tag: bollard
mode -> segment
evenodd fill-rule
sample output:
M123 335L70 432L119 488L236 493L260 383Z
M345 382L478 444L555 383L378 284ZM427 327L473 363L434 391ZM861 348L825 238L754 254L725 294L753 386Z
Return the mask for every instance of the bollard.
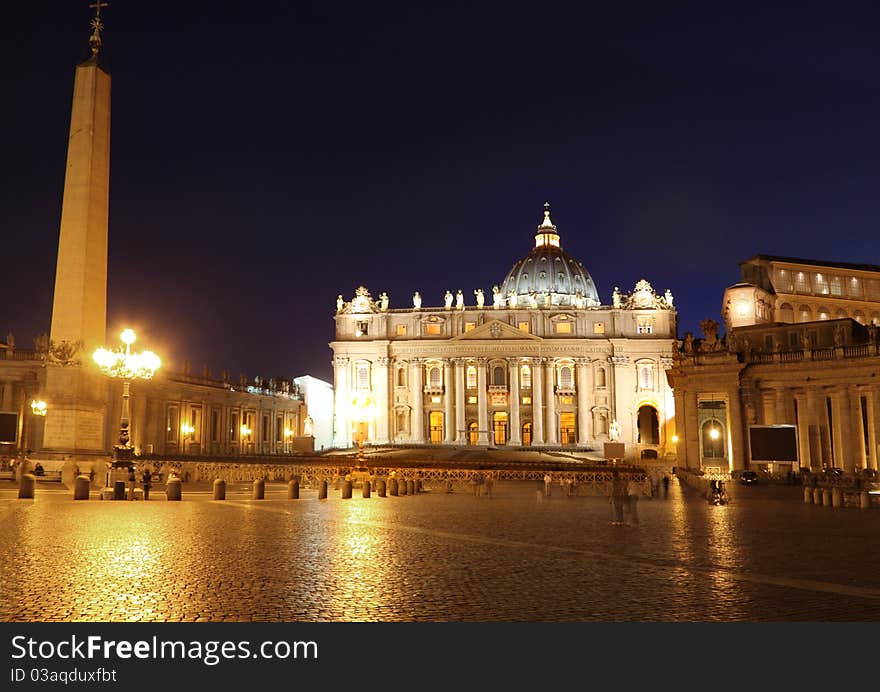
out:
M363 498L371 498L371 485L370 481L366 480L363 486L363 492L362 494Z
M839 507L843 506L843 499L841 490L835 486L832 490L831 498L832 496L832 507Z
M217 478L213 482L213 500L226 500L226 480Z
M174 477L169 479L166 485L166 496L169 501L180 501L182 496L182 483L181 479L177 477Z
M411 495L412 495L416 494L416 490L415 481L413 480L408 480L407 483L407 493Z
M22 475L20 482L18 496L19 499L33 499L35 490L35 475L28 473Z
M288 499L299 499L299 482L295 479L291 479L288 484Z
M408 485L407 481L404 479L400 479L398 485L398 490L400 495L403 496L407 495Z
M75 478L74 496L74 500L88 500L90 492L90 481L88 476L80 475Z
M859 505L861 509L869 509L871 504L870 496L867 490L862 490L860 493L860 505Z
M818 488L813 488L813 503L816 505L822 505L822 491Z
M327 497L328 488L327 479L322 479L319 484L318 495L318 499L326 499Z
M381 479L376 481L376 487L377 493L379 497L386 497L386 482Z
M124 481L115 481L113 488L113 500L125 500L126 492L126 485Z
M341 495L342 499L350 499L352 496L352 484L350 480L345 480L342 485L342 493Z
M812 503L812 492L809 487L805 486L803 490L803 500L806 505Z
M391 496L398 496L398 482L396 478L390 478L388 482L388 491Z
M831 506L831 493L830 489L826 488L822 490L822 502L823 506Z
M265 481L262 479L257 479L253 482L252 491L252 499L256 500L260 500L264 499L265 489Z

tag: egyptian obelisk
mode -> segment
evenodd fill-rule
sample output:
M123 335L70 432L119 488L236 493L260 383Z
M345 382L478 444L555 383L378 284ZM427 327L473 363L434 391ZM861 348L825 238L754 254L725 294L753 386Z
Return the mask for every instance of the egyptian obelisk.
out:
M45 390L50 403L40 452L48 458L63 458L71 463L89 461L103 455L107 445L105 424L108 402L108 384L91 365L91 352L104 345L106 333L110 136L110 103L111 79L100 63L102 22L99 11L107 4L97 0L89 6L95 10L90 40L91 56L76 67L59 237L50 338L48 347ZM78 463L81 471L86 465Z
M99 63L102 25L100 18L100 8L106 5L99 0L90 6L96 9L90 41L92 56L76 67L57 260L50 338L54 344L82 342L82 353L89 354L105 344L106 321L110 144L110 102L111 80Z

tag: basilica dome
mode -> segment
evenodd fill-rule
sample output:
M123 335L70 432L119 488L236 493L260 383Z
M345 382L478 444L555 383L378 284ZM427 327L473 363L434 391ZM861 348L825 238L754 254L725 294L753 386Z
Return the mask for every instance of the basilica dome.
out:
M557 228L550 219L549 203L544 204L544 218L535 237L535 246L530 253L513 265L501 285L500 294L509 306L568 305L575 307L598 306L600 302L595 284L585 266L561 248Z

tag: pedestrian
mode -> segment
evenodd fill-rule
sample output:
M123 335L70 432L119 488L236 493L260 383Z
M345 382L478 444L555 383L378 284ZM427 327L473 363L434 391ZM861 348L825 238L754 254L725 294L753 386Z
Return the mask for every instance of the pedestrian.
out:
M474 477L474 495L477 497L482 496L484 479L482 473L477 472Z
M662 481L664 493L664 495L668 495L669 485L669 479L668 475L664 475Z
M134 500L134 492L136 481L136 473L134 465L130 465L129 468L128 480L129 484L129 500Z
M612 471L612 479L610 495L609 499L613 509L612 525L624 525L624 506L626 491L626 483L620 476L619 471L616 469Z
M548 472L543 478L544 484L544 495L548 498L551 494L551 490L552 478Z
M491 498L493 493L494 481L494 477L492 472L489 472L486 477L485 484L485 489L487 497Z
M146 468L143 472L142 477L142 481L144 494L143 498L145 501L149 499L149 493L151 486L151 472L149 468Z
M630 481L627 485L627 501L626 505L629 511L630 519L633 525L639 525L638 500L639 502L638 486Z

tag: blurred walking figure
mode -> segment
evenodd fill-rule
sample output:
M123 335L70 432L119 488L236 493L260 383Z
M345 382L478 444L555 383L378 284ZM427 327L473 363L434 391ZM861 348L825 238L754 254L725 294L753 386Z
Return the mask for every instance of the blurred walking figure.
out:
M639 520L638 507L639 497L638 486L631 481L627 483L626 494L626 506L629 512L630 518L633 525L639 525Z
M668 475L664 475L662 481L664 493L664 495L668 495L669 485L669 479Z
M545 474L543 479L544 483L544 495L548 497L551 495L551 490L552 478L549 474Z
M612 479L610 496L609 500L612 505L613 512L612 525L624 525L624 504L626 500L627 484L625 480L620 477L619 471L615 469L612 473Z

